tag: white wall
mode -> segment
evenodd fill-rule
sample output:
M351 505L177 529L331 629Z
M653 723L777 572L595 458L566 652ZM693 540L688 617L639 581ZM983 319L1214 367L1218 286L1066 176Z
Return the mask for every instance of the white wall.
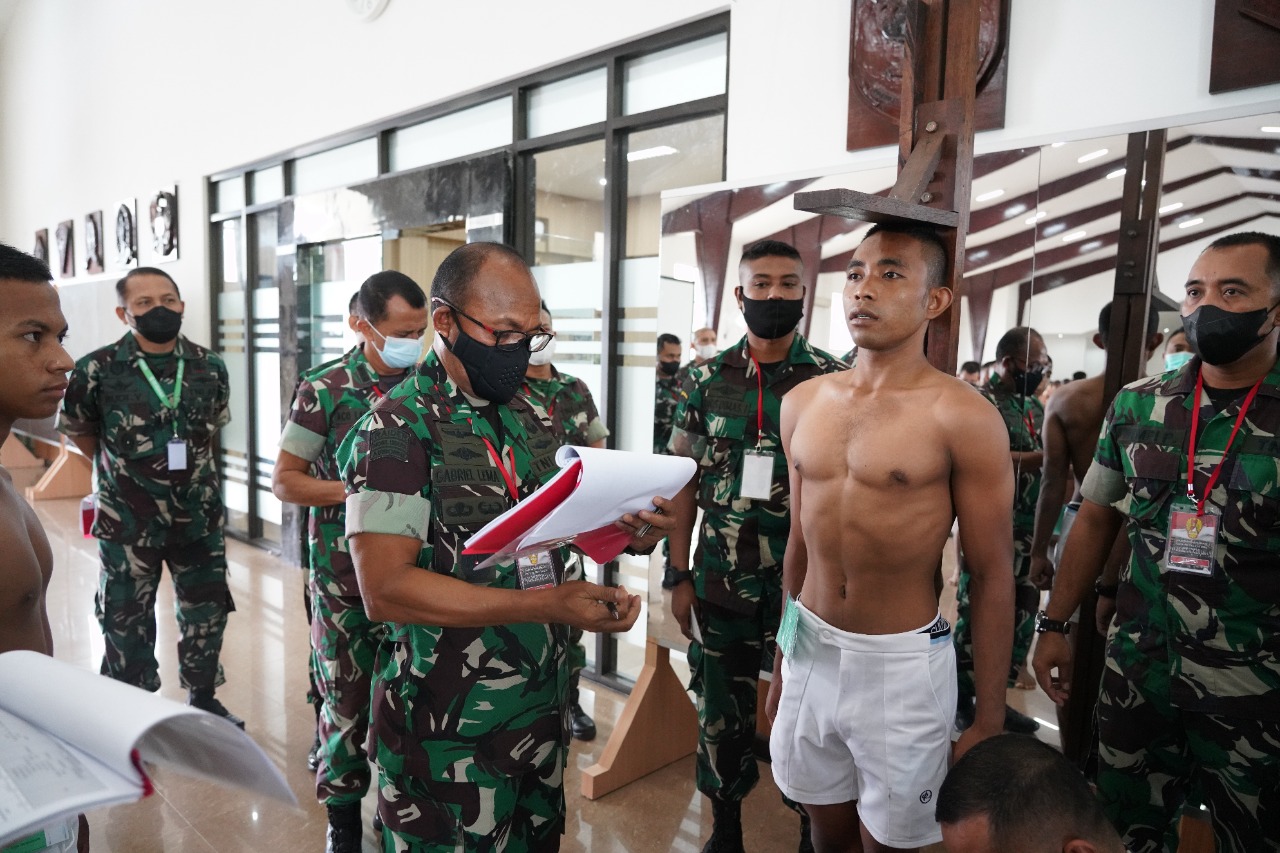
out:
M484 0L463 5L394 0L376 22L361 23L337 0L228 0L199 7L167 0L19 0L0 44L0 239L29 249L34 231L73 218L79 227L85 214L175 183L179 186L181 258L168 268L188 296L188 329L196 340L207 341L209 317L203 176L393 114L403 112L729 8L732 14L727 169L732 181L825 169L844 171L893 158L886 148L854 155L844 151L850 0L651 0L642 4L604 4L590 0ZM1013 0L1007 129L979 135L979 150L1099 135L1116 129L1161 126L1280 109L1280 85L1212 96L1206 91L1212 4L1201 0L1072 0ZM116 337L119 327L79 323L72 346L87 348L97 336ZM88 306L112 275L78 297L75 282L64 289L67 300ZM1137 36L1154 24L1158 37Z
M202 179L207 175L397 113L418 108L725 9L725 0L649 0L642 4L602 4L593 0L438 2L393 0L379 19L365 24L348 12L344 0L229 0L199 5L161 0L19 0L0 42L0 241L30 250L34 231L74 218L78 243L83 215L94 210L112 211L120 199L146 196L165 185L179 184L181 259L165 268L183 287L187 303L186 329L196 341L207 342L211 313L207 295L206 218ZM122 332L118 325L90 328L86 319L73 329L72 345L78 354ZM64 285L64 301L86 303L77 285Z

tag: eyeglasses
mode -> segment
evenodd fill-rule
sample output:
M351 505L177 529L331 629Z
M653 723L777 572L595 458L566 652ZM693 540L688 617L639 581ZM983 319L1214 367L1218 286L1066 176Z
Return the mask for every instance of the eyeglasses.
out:
M499 350L507 352L514 352L525 346L531 352L537 352L542 350L554 339L555 333L542 331L533 333L528 333L517 330L497 330L466 313L442 299L436 298L432 300L441 304L450 309L454 314L462 316L492 335Z

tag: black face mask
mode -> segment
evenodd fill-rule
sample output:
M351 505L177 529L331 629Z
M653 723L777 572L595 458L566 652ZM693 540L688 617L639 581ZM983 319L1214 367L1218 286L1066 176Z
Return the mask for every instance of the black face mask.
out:
M183 315L162 305L155 307L140 315L134 315L135 324L138 331L146 340L156 344L167 344L176 338L180 329Z
M1243 312L1231 312L1212 305L1202 305L1191 314L1183 318L1184 326L1191 349L1207 364L1218 366L1230 364L1238 360L1263 341L1266 337L1257 335L1272 308Z
M1009 379L1016 393L1025 396L1033 395L1045 377L1043 367L1032 371L1015 370L1011 371Z
M468 336L458 324L458 334L452 345L445 339L445 346L462 364L476 396L500 404L506 404L513 398L522 385L528 366L531 353L527 346L520 346L512 351L501 350L496 345L490 346L482 344Z
M679 362L659 362L659 369L665 376L674 376L679 370L680 366Z
M795 330L804 312L804 299L750 299L742 296L742 309L747 328L756 336L763 339L771 340L784 337Z

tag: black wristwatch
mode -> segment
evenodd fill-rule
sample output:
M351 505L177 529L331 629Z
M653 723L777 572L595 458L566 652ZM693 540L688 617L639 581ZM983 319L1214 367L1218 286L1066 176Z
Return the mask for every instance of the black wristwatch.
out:
M1097 596L1112 599L1116 599L1118 592L1118 583L1114 584L1104 584L1100 578L1094 583L1094 591Z
M663 589L670 590L687 581L691 583L693 579L691 571L678 569L668 565L664 569L664 575L661 585Z
M1046 613L1042 610L1036 615L1035 630L1036 633L1056 632L1065 635L1069 635L1072 625L1069 621L1064 621L1054 620L1047 617Z

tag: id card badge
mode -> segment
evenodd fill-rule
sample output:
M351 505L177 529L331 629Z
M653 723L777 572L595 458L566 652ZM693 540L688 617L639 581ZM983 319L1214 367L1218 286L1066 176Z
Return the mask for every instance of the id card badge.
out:
M517 573L519 585L522 590L530 590L552 588L559 585L551 553L545 550L517 558Z
M183 440L174 437L167 444L168 471L186 470L188 466L188 452L187 443Z
M746 498L758 500L768 500L771 496L773 479L774 453L749 449L744 452L740 496Z
M1203 514L1197 514L1195 504L1188 501L1178 501L1172 506L1163 567L1168 571L1185 573L1203 576L1212 576L1214 572L1214 559L1221 516L1219 511L1211 505L1205 505Z

